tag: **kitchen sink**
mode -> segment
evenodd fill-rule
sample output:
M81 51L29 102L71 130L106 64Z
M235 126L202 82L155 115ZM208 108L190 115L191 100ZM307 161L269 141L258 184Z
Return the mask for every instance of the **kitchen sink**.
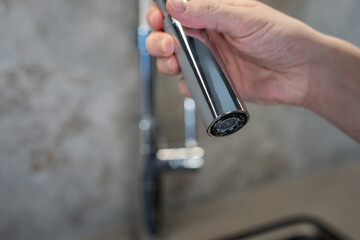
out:
M351 240L329 225L324 222L312 217L294 217L282 220L272 223L268 224L245 231L239 233L232 236L225 238L220 239L223 240Z

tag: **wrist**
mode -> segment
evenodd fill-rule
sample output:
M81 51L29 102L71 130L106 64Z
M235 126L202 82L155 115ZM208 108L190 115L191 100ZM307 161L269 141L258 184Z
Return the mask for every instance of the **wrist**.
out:
M360 141L360 111L358 111L360 104L360 49L357 47L345 41L329 36L323 35L320 49L317 53L315 59L310 75L308 96L304 106L322 116L328 120L358 141Z
M354 78L360 78L360 49L350 43L334 37L321 34L319 43L317 47L317 51L314 57L309 76L309 86L307 99L304 102L304 107L308 108L314 111L318 111L331 102L339 102L339 98L350 93L353 87L358 87L358 82Z

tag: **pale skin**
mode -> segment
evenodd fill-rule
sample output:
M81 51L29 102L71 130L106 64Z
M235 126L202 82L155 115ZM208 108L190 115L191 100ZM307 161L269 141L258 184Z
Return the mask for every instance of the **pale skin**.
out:
M168 0L167 9L169 13L186 27L194 29L206 29L213 39L228 69L236 89L245 101L273 104L277 103L294 105L304 107L321 115L360 143L360 49L345 41L320 33L307 25L264 4L253 0L192 0L185 3L181 0ZM149 9L147 16L148 22L154 29L147 40L147 46L150 54L157 57L157 69L164 74L179 74L181 69L175 55L177 49L173 36L163 32L163 15L158 7L154 6ZM180 89L183 94L189 95L186 84L180 79Z

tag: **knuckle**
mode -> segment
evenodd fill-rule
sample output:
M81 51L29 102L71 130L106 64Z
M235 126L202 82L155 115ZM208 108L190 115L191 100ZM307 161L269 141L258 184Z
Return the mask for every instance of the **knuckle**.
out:
M219 5L218 1L205 0L201 0L200 3L200 7L202 11L208 14L211 14L215 12L219 9L220 5Z

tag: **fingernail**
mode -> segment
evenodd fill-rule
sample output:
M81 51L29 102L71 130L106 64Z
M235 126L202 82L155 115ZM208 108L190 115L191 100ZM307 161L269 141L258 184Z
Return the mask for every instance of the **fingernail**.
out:
M153 15L155 14L151 13L149 17L149 24L153 24L154 20L153 22Z
M169 72L173 72L174 68L173 65L172 60L170 57L167 62L167 65Z
M161 48L162 52L166 53L167 49L166 45L166 41L167 40L163 39L161 41Z
M182 12L186 11L187 7L187 5L186 0L185 1L181 0L170 0L170 5L173 9L174 11L178 12Z

